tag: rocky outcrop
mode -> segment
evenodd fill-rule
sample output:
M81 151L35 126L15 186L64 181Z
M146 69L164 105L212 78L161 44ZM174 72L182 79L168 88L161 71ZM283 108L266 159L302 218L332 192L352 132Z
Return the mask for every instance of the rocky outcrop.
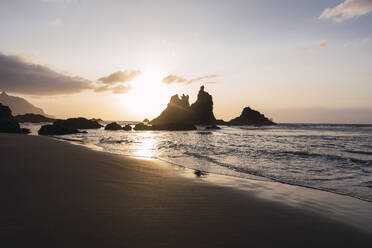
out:
M191 105L190 110L192 114L192 122L193 124L202 125L216 124L216 119L213 113L213 103L212 96L208 93L204 91L204 86L201 86L196 102Z
M20 115L15 116L15 118L18 122L23 123L27 122L30 123L37 123L50 122L54 122L55 120L56 119L49 118L39 114L26 113L28 114Z
M92 121L85 118L80 117L78 118L71 118L64 120L58 120L53 123L53 125L57 125L63 127L67 129L97 129L103 127L96 121Z
M84 132L79 131L79 129L97 129L103 127L98 122L89 120L85 118L72 118L65 120L59 120L55 121L52 125L45 125L40 128L38 132L41 135L62 135L66 134L85 133L87 132L82 131Z
M150 130L149 128L151 127L147 125L146 125L143 123L138 123L138 125L137 123L133 129L137 131L148 130Z
M100 118L92 118L88 120L92 121L100 122L104 121Z
M191 112L190 111L189 96L183 95L180 99L178 95L175 95L171 97L170 101L167 106L167 107L160 115L160 116L154 119L150 122L151 125L155 125L176 124L183 124L187 123L192 124Z
M211 125L213 126L208 126L204 128L207 130L217 130L222 129L216 125Z
M217 120L216 121L216 125L228 125L228 122L223 121L225 120L219 119Z
M200 89L196 102L190 106L189 101L189 96L183 94L180 99L178 95L172 96L168 104L166 109L160 114L160 116L154 119L150 122L152 130L194 130L197 128L193 125L214 125L216 121L213 112L213 103L211 95L204 91L204 85ZM141 126L140 128L150 128Z
M81 133L85 133L87 132L82 132L77 129L72 129L65 127L53 124L47 124L49 125L44 125L39 129L38 134L41 135L63 135Z
M275 125L275 123L269 119L259 112L250 108L251 107L248 107L244 108L240 116L229 121L227 125L249 125L258 126L271 125Z
M132 126L128 124L124 126L123 129L125 131L131 131L132 130Z
M113 131L117 130L121 130L123 129L121 125L120 125L115 122L109 124L107 124L104 129L107 130L113 130Z
M7 106L5 106L0 103L0 132L11 133L28 133L30 132L29 129L22 128L21 129L19 124L17 121L12 115L12 113L9 107Z
M147 123L151 122L146 118L141 122Z

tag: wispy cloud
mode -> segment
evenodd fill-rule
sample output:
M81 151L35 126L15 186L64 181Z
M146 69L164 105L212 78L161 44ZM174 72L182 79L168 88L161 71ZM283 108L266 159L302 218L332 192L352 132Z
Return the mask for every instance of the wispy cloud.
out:
M178 76L172 74L165 77L164 77L162 81L167 84L177 83L192 84L190 83L198 82L205 79L209 79L218 77L218 75L214 74L207 75L191 79L187 79L181 76ZM208 83L212 83L212 82L210 82Z
M320 16L319 19L331 19L336 22L342 22L345 20L358 17L369 13L372 12L372 0L345 0L344 2L340 4L333 8L326 8Z
M311 52L320 50L325 48L329 45L328 44L326 41L321 41L320 43L310 46L301 48L296 50L296 52L300 53L303 52Z
M129 86L119 85L117 86L116 86L110 89L112 93L119 94L124 94L131 90L131 87Z
M55 19L49 23L51 26L63 26L63 23L61 19L57 18Z
M98 83L107 84L111 85L116 83L120 83L129 82L133 80L136 77L141 74L141 71L137 70L126 70L124 71L118 71L111 74L107 76L99 78L98 81Z
M77 93L88 89L92 89L92 82L81 77L75 76L71 76L61 73L55 71L46 66L32 63L21 59L21 57L5 55L0 53L0 89L14 93L33 95L49 95L68 94Z

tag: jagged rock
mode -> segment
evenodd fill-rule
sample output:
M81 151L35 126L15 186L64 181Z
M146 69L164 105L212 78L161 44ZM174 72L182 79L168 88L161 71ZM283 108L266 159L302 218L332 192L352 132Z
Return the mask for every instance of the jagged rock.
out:
M66 129L97 129L103 127L96 121L92 121L85 118L79 117L81 118L70 118L66 120L58 120L53 123L53 125L57 125L62 127Z
M12 116L12 113L9 107L7 106L5 106L0 103L0 132L11 133L24 133L26 134L30 132L29 129L24 128L20 128L20 126L16 119Z
M189 96L183 94L180 99L178 95L172 96L168 104L166 109L160 114L160 116L152 120L150 123L153 127L150 128L153 130L194 130L197 128L193 125L200 124L207 125L211 124L215 124L216 120L213 113L213 103L211 95L204 91L204 86L202 86L199 91L197 101L190 106L189 101ZM147 128L142 126L138 128L146 128L148 131L148 126Z
M121 125L120 125L115 122L112 123L108 124L107 124L104 129L107 130L121 130L123 129Z
M131 125L128 124L124 126L123 129L123 130L127 131L131 131L132 129Z
M219 119L217 120L216 121L216 125L228 125L228 122L223 121L225 120Z
M28 114L20 115L15 116L15 118L18 122L23 123L25 122L34 123L53 122L55 121L55 119L49 118L39 114L26 113Z
M86 132L81 132L77 129L72 129L57 125L53 124L54 125L49 124L48 125L44 125L39 129L38 134L41 135L60 135L73 134L80 133L84 133Z
M100 118L92 118L88 120L92 121L100 122L104 121Z
M204 91L204 86L201 86L196 102L192 104L190 108L192 115L192 123L195 124L206 125L210 124L214 124L216 123L216 119L213 113L213 103L212 96L208 93Z
M240 116L229 121L228 124L231 125L252 125L257 126L272 125L276 125L276 124L264 116L264 115L257 111L250 108L251 107L248 107L244 108Z
M147 123L151 122L146 118L141 122Z
M178 95L175 95L171 97L170 101L167 106L167 107L160 115L160 116L154 119L149 123L153 125L154 125L177 124L192 123L189 101L189 96L183 95L182 94L181 100Z
M208 126L204 129L209 130L215 130L222 129L216 125L212 125L214 126Z

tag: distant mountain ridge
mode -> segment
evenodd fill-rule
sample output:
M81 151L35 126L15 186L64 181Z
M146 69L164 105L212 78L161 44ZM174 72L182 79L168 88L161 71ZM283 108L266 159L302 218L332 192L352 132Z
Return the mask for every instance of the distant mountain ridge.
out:
M12 96L8 95L5 91L0 94L0 103L1 103L6 106L10 106L9 107L12 111L13 115L22 115L28 113L38 114L51 118L55 118L54 116L46 114L42 109L35 106L30 103L26 100L20 97Z

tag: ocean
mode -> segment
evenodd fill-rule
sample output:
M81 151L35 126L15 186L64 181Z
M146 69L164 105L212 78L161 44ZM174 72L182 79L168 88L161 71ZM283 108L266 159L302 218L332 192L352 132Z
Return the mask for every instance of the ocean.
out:
M245 126L231 127L223 127L219 130L204 130L200 127L195 131L122 131L88 130L87 134L64 135L60 137L92 144L107 152L137 157L158 159L191 169L196 170L199 174L205 176L211 173L258 180L267 180L317 189L345 195L372 202L372 125L313 124L280 124L276 126L262 127L249 127ZM41 125L24 124L35 134Z

